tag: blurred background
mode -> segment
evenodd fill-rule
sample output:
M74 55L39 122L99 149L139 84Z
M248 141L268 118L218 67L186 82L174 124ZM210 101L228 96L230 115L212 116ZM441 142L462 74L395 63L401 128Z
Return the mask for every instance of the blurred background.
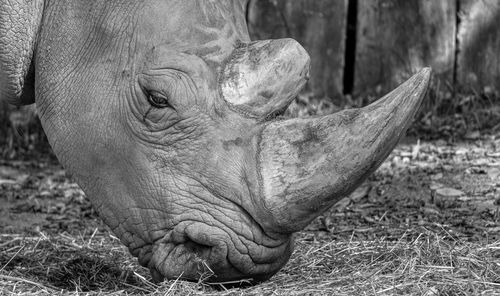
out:
M329 113L346 108L363 106L381 97L423 67L430 66L434 71L432 86L422 108L409 132L412 137L422 139L442 139L449 141L460 139L473 139L484 133L499 133L500 126L500 2L495 0L373 0L369 1L351 0L249 0L247 18L252 39L262 39L291 37L299 41L311 54L311 79L306 88L289 108L287 116L302 116ZM34 106L20 107L7 106L4 102L0 109L0 153L7 158L34 150L40 151L47 147L45 138L37 119Z

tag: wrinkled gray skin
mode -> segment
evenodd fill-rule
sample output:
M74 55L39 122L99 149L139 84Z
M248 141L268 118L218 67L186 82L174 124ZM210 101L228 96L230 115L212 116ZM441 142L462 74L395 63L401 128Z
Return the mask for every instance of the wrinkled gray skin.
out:
M269 278L285 264L292 252L292 235L359 185L387 156L405 130L423 98L430 74L428 69L423 70L391 94L364 109L344 111L334 115L309 119L275 120L274 115L285 109L308 79L309 56L295 41L288 39L250 43L244 16L245 1L159 0L140 1L134 0L4 0L0 5L0 98L19 105L36 102L42 124L56 155L86 193L105 222L156 279L180 277L192 281L212 274L210 281L221 282L245 279L260 281Z

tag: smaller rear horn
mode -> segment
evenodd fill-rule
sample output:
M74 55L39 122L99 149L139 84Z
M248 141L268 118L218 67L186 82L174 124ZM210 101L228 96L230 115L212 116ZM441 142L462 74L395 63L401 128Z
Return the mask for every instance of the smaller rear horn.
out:
M225 66L221 76L221 89L223 97L237 111L251 117L259 119L266 119L274 114L285 110L308 80L310 59L306 51L299 43L292 39L278 39L252 42L235 49Z

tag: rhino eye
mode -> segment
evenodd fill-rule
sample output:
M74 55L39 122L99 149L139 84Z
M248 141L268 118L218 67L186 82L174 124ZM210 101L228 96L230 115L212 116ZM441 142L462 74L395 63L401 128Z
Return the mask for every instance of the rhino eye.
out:
M149 93L148 96L148 100L151 105L156 108L172 108L172 107L168 101L168 98L165 96L161 94L157 93Z

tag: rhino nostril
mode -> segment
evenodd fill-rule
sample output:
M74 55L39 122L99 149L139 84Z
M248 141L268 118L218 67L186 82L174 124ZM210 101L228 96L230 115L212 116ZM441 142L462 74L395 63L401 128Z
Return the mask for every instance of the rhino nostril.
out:
M154 267L149 269L150 271L151 277L152 275L153 282L157 283L164 282L162 281L166 278Z

